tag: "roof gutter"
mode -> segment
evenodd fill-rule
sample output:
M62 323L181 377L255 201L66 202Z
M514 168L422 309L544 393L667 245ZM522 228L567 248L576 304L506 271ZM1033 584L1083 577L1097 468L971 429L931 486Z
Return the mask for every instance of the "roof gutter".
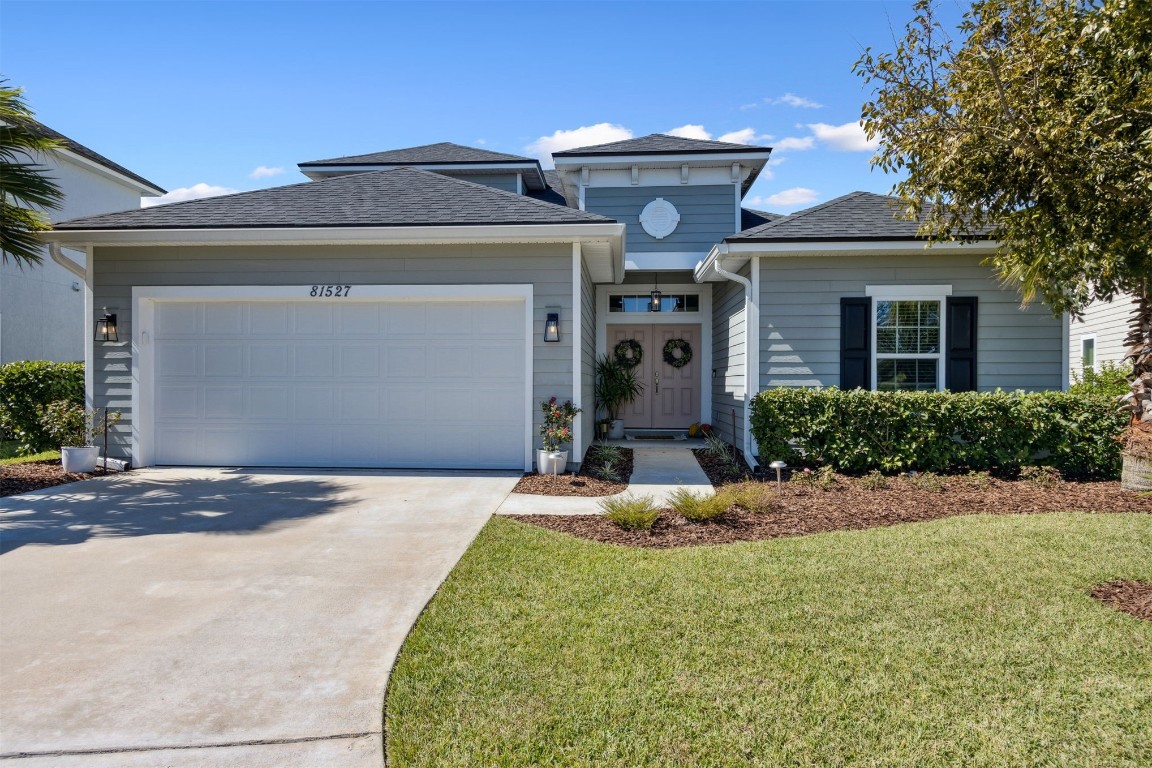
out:
M759 280L758 262L753 259L752 280L724 268L721 257L728 254L728 244L722 243L713 247L704 261L696 269L694 275L695 282L703 282L709 269L721 277L739 284L743 287L745 320L744 348L743 421L743 433L739 438L746 463L755 471L756 467L755 455L759 452L751 433L751 416L752 400L758 389L760 320L758 302L755 293Z

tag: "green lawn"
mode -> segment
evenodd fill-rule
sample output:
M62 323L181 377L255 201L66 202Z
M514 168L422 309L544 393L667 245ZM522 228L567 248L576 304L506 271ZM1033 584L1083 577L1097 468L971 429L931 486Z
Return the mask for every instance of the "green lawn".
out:
M60 459L60 453L58 450L41 452L33 455L23 456L18 455L17 449L18 443L15 441L0 441L0 466L23 463L31 461L48 460L56 460Z
M665 551L628 549L586 542L503 519L492 519L444 585L409 637L391 678L386 707L387 752L391 766L1152 766L1152 625L1100 605L1086 595L1092 584L1117 578L1152 580L1152 515L1069 515L952 518L928 523L747 544Z

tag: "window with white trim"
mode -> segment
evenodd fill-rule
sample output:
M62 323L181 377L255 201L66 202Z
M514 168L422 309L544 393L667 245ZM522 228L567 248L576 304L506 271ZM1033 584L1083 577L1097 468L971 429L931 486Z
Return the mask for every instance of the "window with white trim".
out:
M951 286L870 286L868 292L872 297L872 355L873 389L884 391L934 391L944 389L944 313L946 297L951 293Z
M1096 337L1094 334L1081 336L1081 353L1080 358L1082 371L1090 370L1097 371L1096 358Z

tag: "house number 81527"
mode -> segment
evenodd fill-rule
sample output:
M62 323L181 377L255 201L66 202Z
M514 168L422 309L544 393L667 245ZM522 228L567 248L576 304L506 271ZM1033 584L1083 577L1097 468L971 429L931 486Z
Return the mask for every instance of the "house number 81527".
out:
M309 295L312 297L346 297L350 295L351 285L313 285Z

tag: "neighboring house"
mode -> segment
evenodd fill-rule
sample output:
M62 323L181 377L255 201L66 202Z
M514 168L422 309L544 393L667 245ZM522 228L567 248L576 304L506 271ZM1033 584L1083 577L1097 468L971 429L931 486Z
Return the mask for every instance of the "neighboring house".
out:
M540 400L571 398L585 409L575 427L574 461L594 438L593 367L596 356L638 347L644 394L624 416L630 431L681 430L696 421L710 421L754 456L747 428L747 399L764 387L818 385L936 388L1060 388L1065 370L1063 325L1038 306L1024 312L980 262L988 244L925 246L883 197L859 193L786 217L741 208L741 200L769 159L769 148L657 135L554 154L556 171L544 171L535 159L445 144L303 163L301 168L314 182L75 220L58 225L50 240L86 251L96 304L118 313L120 341L93 344L91 400L124 411L115 451L139 464L528 468L539 440Z
M0 266L0 364L21 360L77 361L83 359L86 340L84 336L85 294L83 279L51 259L45 248L42 264L22 267L11 260ZM64 194L62 206L50 214L54 222L139 207L141 197L165 194L163 189L86 147L35 121L27 121L30 128L41 135L61 141L64 148L51 156L36 158L36 162L46 168L46 174L54 179Z
M1122 364L1128 355L1127 347L1124 343L1136 304L1135 298L1122 294L1111 301L1094 301L1089 305L1080 319L1071 319L1068 338L1070 371L1073 377L1082 376L1085 369L1099 371L1104 363Z

